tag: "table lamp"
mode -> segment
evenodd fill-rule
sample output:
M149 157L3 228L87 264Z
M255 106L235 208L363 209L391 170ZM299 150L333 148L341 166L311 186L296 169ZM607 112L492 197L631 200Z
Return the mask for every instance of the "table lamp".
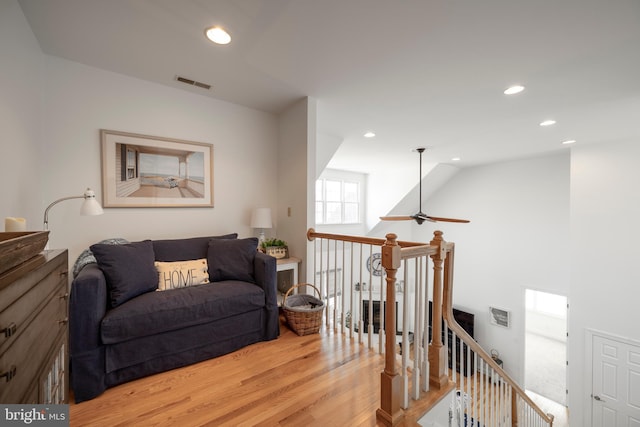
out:
M272 228L271 208L256 208L252 214L250 227L260 229L259 240L259 247L265 240L264 228Z

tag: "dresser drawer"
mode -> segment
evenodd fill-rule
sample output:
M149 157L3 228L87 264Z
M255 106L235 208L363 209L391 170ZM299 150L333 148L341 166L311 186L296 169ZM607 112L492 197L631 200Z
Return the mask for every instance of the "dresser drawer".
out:
M67 287L66 280L58 282L57 288L52 289L52 297L47 298L40 294L40 300L45 302L42 308L14 339L13 335L10 345L0 356L0 375L10 373L11 378L8 382L6 375L0 379L0 402L7 403L21 403L29 393L41 370L45 368L42 364L52 348L59 342L66 340L67 328L67 299L58 297L65 294Z
M39 255L7 272L0 275L0 313L17 300L31 288L39 285L39 282L54 270L59 270L61 274L67 274L68 269L67 264L68 260L66 251L44 251Z
M59 257L30 274L17 280L0 292L0 356L4 353L9 346L16 341L48 301L53 298L60 300L66 305L68 298L67 284L68 270L66 257Z

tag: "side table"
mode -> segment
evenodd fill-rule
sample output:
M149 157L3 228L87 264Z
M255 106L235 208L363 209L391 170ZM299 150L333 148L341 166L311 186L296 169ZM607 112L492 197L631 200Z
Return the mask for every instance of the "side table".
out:
M278 289L278 305L281 306L284 295L289 288L294 285L298 283L298 274L299 264L301 263L301 259L294 257L285 258L277 259L277 272L290 271L291 276L291 281L288 285L287 289Z

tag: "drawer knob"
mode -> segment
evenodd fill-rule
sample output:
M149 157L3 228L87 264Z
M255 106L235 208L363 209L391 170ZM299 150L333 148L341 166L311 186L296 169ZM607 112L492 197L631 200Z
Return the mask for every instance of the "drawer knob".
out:
M8 326L1 330L0 329L0 333L4 333L5 338L9 338L10 337L16 332L17 328L16 324L12 322Z
M69 297L69 293L68 292L66 293L62 294L64 295L59 295L59 298L62 299L67 299Z
M4 377L6 378L6 382L9 382L15 377L17 369L15 365L12 365L8 371L1 373L0 374L0 378Z

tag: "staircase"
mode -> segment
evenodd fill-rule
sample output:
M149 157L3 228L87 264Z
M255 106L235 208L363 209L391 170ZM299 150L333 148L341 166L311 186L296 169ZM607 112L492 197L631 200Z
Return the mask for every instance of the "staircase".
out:
M385 364L380 383L380 406L377 411L378 422L391 426L419 420L432 408L446 399L450 400L452 426L521 427L553 427L553 416L546 414L526 395L524 391L454 319L452 295L453 286L454 244L444 240L441 231L436 231L430 243L402 242L393 234L387 234L386 239L318 233L309 228L306 238L313 243L313 259L309 259L314 271L314 283L326 305L324 323L384 356Z

